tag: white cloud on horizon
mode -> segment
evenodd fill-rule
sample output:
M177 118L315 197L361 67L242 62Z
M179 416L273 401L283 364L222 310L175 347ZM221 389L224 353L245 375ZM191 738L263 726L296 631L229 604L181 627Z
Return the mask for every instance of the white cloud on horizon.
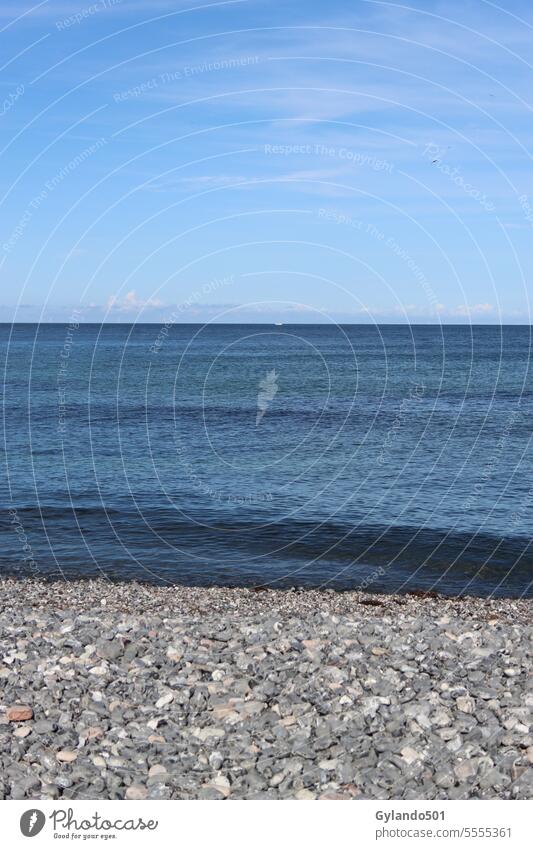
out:
M120 298L116 295L111 295L107 302L107 311L114 311L128 312L141 310L147 308L158 308L164 306L163 302L157 299L151 298L145 299L139 298L134 290L127 293L124 297Z
M165 303L156 299L141 299L132 291L122 298L111 296L106 305L91 303L86 306L50 306L43 316L41 306L26 304L20 307L17 316L13 306L0 305L0 321L47 321L68 322L74 312L82 322L133 322L164 323L172 318L172 323L200 323L212 321L226 323L272 323L278 321L289 323L321 323L330 321L343 323L433 323L452 324L456 323L531 324L531 317L517 310L500 311L491 303L460 304L453 306L438 303L433 311L422 305L413 303L391 307L364 305L358 310L347 310L297 302L290 304L275 301L245 304L231 303L191 303L179 304Z

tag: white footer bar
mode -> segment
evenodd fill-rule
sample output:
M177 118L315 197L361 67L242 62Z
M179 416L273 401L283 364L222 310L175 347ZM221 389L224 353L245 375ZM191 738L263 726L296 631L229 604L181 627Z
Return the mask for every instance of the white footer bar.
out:
M7 801L2 803L2 844L7 847L31 846L36 848L80 845L128 847L184 847L216 845L217 849L277 849L291 848L320 849L333 845L357 849L369 847L447 847L523 847L530 844L533 801L476 801L441 802L311 801L293 802L232 801L227 804L207 801L115 801L29 802Z

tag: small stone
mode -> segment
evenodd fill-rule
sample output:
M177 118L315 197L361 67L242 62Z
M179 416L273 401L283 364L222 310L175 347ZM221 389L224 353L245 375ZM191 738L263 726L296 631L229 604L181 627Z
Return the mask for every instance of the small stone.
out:
M417 751L410 747L404 747L401 751L402 758L405 760L408 765L412 764L416 761L421 759L421 755Z
M224 794L218 789L211 785L203 785L200 789L198 796L199 800L222 800L226 798Z
M209 757L209 764L214 770L218 770L222 766L224 759L220 752L213 752Z
M225 732L223 729L215 727L205 727L207 728L196 729L194 734L197 738L203 742L205 742L211 738L221 738L225 736Z
M61 750L56 753L56 758L59 762L66 763L70 763L74 762L77 758L76 752L69 750Z
M55 727L54 723L48 720L39 720L33 724L33 731L37 734L43 734L50 733L54 731Z
M7 720L10 722L18 722L30 720L33 718L33 711L31 707L23 705L18 706L13 706L7 710Z
M324 800L328 801L337 800L347 800L351 798L349 794L338 791L332 790L328 790L323 793L319 796L319 800Z
M167 650L166 654L169 659L176 662L182 659L183 653L178 648L170 646Z
M437 733L439 737L445 741L449 741L456 737L457 733L457 729L454 727L445 727L439 729Z
M153 743L151 744L158 743L164 743L166 742L164 737L160 735L153 734L148 736L148 742Z
M315 794L309 790L304 788L305 789L298 790L295 794L295 798L298 800L312 800L316 798Z
M221 793L226 798L228 798L231 792L231 786L229 780L226 776L220 775L207 784L212 787Z
M248 717L254 716L260 713L265 709L266 705L265 703L260 701L255 700L251 700L244 703L240 709L240 713L245 716Z
M484 789L493 788L498 791L502 789L510 783L510 778L495 768L490 770L481 777L480 782L480 786Z
M145 800L148 796L148 792L147 788L143 785L139 784L131 784L127 789L125 795L126 799L131 800Z
M85 729L84 736L89 740L102 737L105 734L102 728L95 726L91 726Z
M96 646L97 654L102 658L108 660L116 660L123 652L123 645L120 640L114 639L110 640L97 640Z
M170 692L167 692L157 700L156 704L156 708L160 709L171 703L174 699L174 695Z
M439 709L432 716L432 720L434 724L438 727L444 727L450 725L452 719L450 714L447 710Z
M462 782L466 781L469 778L475 776L477 771L476 766L469 761L467 759L456 764L454 768L454 772L458 780Z
M335 770L338 764L338 760L334 759L328 760L323 760L319 762L319 768L326 771L330 771Z
M155 764L149 769L148 773L149 777L152 777L160 775L167 775L167 770L163 765L159 764Z
M28 736L31 732L33 728L26 726L22 726L24 727L18 727L13 733L14 736L18 738L24 738Z
M439 787L443 788L448 789L454 786L455 781L453 776L450 771L444 770L439 770L435 775L435 784Z
M475 709L475 701L469 696L461 696L456 699L456 703L457 707L461 712L469 714L473 713Z
M42 785L41 790L41 797L44 799L57 799L60 792L58 786L51 783L47 783Z

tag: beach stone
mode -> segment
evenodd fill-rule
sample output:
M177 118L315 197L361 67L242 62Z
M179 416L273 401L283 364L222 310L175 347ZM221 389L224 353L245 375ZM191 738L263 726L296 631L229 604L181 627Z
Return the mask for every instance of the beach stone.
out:
M448 789L454 786L455 781L453 773L449 770L440 770L435 773L434 781L436 785L443 788Z
M173 694L169 692L165 694L158 699L155 706L159 709L164 707L168 705L172 702L174 698Z
M120 640L116 639L107 640L103 639L99 639L96 643L96 651L99 656L104 659L114 661L123 653L123 645Z
M150 784L148 795L148 798L158 800L171 799L172 795L172 790L165 784L155 782Z
M91 740L100 738L104 735L104 731L101 727L97 726L90 726L84 729L83 735L87 740Z
M290 591L116 584L100 580L23 583L23 592L15 579L0 579L2 614L0 677L4 710L0 716L0 795L30 804L37 798L58 800L63 806L76 799L178 800L183 799L371 799L376 800L533 799L533 755L531 675L531 600L387 596L302 589ZM38 717L11 724L7 710L39 704Z
M219 752L214 752L209 755L208 761L210 766L215 770L219 770L222 765L224 761L224 756Z
M159 764L154 764L149 770L148 775L151 777L165 775L167 774L167 770L163 765Z
M336 769L338 765L338 761L335 759L330 760L323 760L319 762L320 769L327 771L331 771Z
M73 763L77 758L76 752L68 750L59 750L56 755L57 760L63 763Z
M421 756L418 751L417 751L411 747L404 747L401 751L402 759L409 765L419 760Z
M460 711L468 714L472 714L475 709L475 700L468 696L461 696L456 699L457 706Z
M316 794L310 790L303 788L305 789L298 790L295 794L295 798L298 800L311 800L316 798Z
M52 733L56 728L56 724L48 720L41 719L35 722L32 727L34 732L38 734L45 734Z
M222 800L226 798L226 794L219 789L210 784L201 787L197 797L201 800Z
M218 775L210 782L208 786L216 790L221 793L224 798L229 798L231 791L231 787L229 779L225 776L221 775Z
M47 799L55 799L59 798L60 793L60 789L57 785L50 783L42 784L41 791L42 798Z
M140 784L131 784L126 790L125 797L129 800L145 800L148 796L148 790L144 785Z
M7 720L10 722L18 722L30 720L33 718L33 709L26 705L16 705L8 708L7 713Z
M454 768L454 772L459 781L464 782L475 775L477 770L475 765L470 761L466 760L460 762L456 764Z

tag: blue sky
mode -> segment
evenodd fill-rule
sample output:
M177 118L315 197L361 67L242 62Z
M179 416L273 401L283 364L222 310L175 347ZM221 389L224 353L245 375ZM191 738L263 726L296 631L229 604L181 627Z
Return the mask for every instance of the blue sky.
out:
M303 321L530 322L529 292L533 278L532 64L533 7L527 2L422 2L410 4L365 0L323 3L257 0L221 3L112 0L37 3L3 0L0 10L1 69L1 160L0 321L64 321L74 313L83 321Z

